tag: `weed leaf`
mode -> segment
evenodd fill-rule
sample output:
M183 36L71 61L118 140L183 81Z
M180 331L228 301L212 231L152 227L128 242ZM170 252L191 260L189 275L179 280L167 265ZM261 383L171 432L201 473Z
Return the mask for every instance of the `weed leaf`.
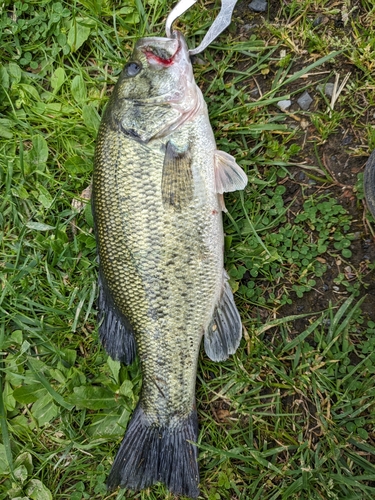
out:
M83 19L80 20L74 19L71 27L68 33L67 42L70 47L72 52L77 51L88 38L90 34L91 28L87 24L87 20Z
M18 388L13 391L13 396L17 402L27 405L36 401L41 398L47 394L47 391L41 384L37 383L33 384L24 385Z
M53 399L50 394L47 393L39 399L34 403L32 407L31 412L33 416L38 422L39 426L43 426L51 422L57 416L59 412L58 407L54 404Z
M74 393L68 399L69 402L74 405L78 408L85 408L94 410L114 408L118 405L114 395L110 390L103 387L91 386L82 386L80 387L74 387Z
M55 229L54 227L44 223L30 221L26 223L26 227L27 227L30 229L38 231L47 231Z
M97 132L99 127L100 122L100 118L96 110L92 104L88 104L90 105L84 105L82 109L82 113L83 119L85 124L91 132L92 132L95 136Z
M29 497L30 499L35 500L51 500L53 499L52 495L50 491L40 480L36 479L32 479L28 484L26 491L26 493Z
M6 448L4 444L0 443L0 475L4 475L9 473L10 469L7 454Z
M80 75L76 75L73 79L71 85L71 91L74 98L78 104L81 104L85 102L87 98L87 92L85 83L83 77Z
M64 69L60 67L54 71L54 72L51 78L51 86L54 91L56 94L66 80L66 74Z

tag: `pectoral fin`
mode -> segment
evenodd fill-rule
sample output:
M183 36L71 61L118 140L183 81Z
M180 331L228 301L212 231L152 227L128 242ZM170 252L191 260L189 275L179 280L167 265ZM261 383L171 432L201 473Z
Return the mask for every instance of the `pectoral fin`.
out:
M193 197L194 192L191 165L192 158L191 157L190 147L188 146L182 151L170 141L166 144L166 151L164 161L162 176L162 201L165 206L172 206L176 209L180 210L189 204Z
M209 358L215 361L222 361L226 359L237 350L242 336L242 326L240 316L234 301L233 294L227 280L226 274L224 276L224 282L222 296L215 310L213 319L204 335L204 345L205 351Z
M236 162L234 157L223 151L217 150L215 152L215 176L216 192L220 194L227 192L231 192L244 189L248 181L246 174Z

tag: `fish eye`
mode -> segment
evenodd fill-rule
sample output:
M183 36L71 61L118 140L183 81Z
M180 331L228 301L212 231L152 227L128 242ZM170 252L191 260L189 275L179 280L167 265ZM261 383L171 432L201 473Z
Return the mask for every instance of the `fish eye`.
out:
M142 67L141 63L134 61L132 61L127 64L124 69L127 76L132 77L136 76L140 71L141 71Z

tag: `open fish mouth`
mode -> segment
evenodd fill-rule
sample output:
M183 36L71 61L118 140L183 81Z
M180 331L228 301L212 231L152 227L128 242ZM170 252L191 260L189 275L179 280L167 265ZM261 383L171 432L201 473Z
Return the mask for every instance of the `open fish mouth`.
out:
M177 55L180 53L182 45L180 37L176 36L175 38L166 39L160 38L149 39L148 43L147 43L142 47L140 47L141 50L146 57L148 62L152 65L159 65L163 67L168 67L175 63Z

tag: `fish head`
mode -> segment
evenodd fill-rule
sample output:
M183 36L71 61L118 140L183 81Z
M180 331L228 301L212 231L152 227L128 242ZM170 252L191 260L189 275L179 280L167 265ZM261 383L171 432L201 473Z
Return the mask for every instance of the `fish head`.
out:
M139 101L153 102L162 104L179 102L186 94L186 89L191 87L194 82L193 72L187 45L182 35L178 32L174 32L172 38L152 37L142 38L137 42L130 61L125 66L120 76L116 91L117 97L121 99L133 99Z

